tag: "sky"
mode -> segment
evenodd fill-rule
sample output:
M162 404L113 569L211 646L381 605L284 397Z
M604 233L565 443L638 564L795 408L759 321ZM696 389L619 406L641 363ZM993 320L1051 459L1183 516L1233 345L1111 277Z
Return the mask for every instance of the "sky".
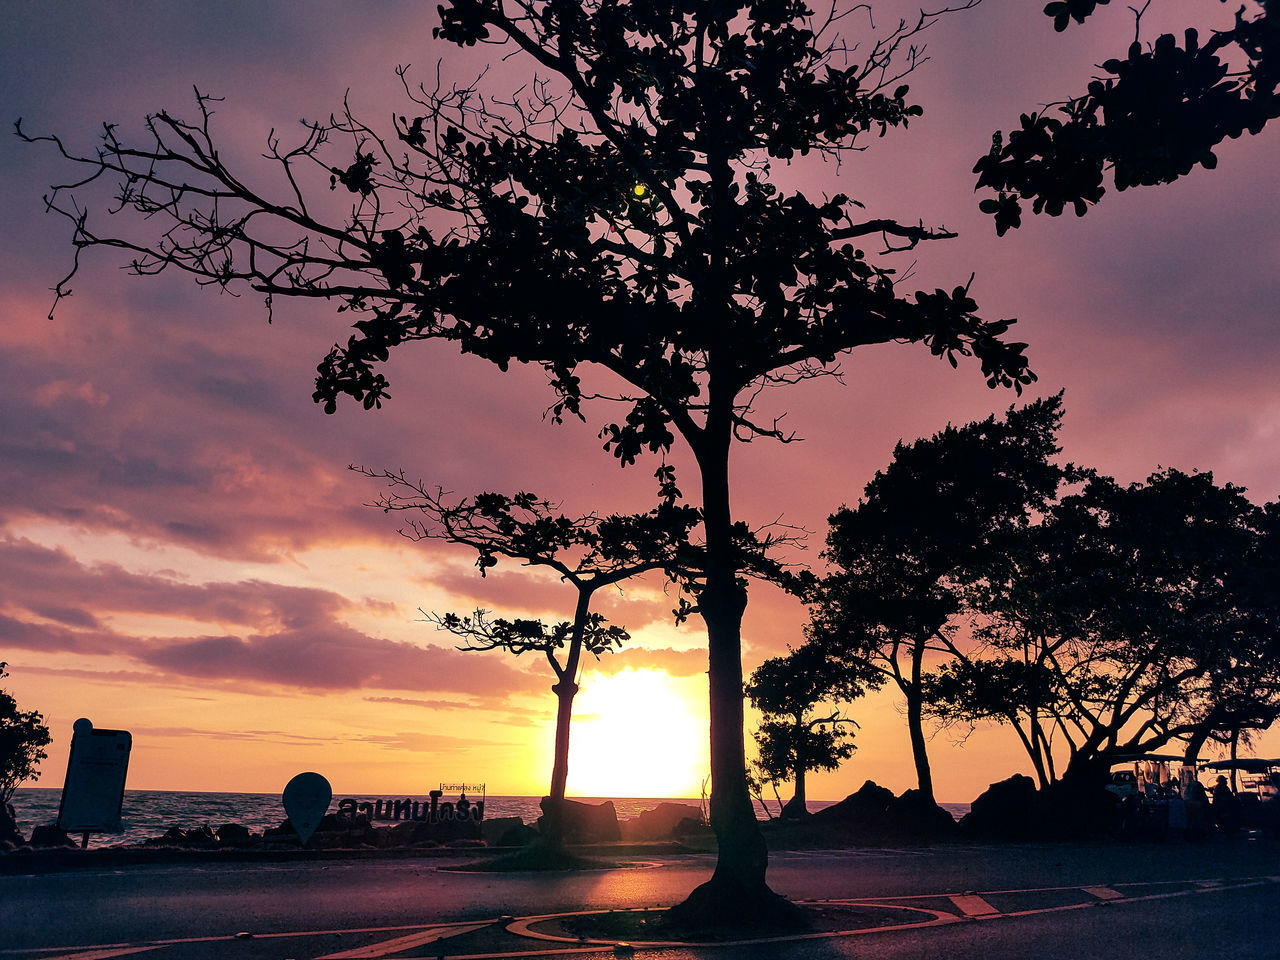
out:
M51 150L0 137L0 625L0 659L10 663L5 686L25 708L44 712L54 738L38 785L60 787L74 719L132 732L131 788L275 792L302 769L325 773L339 793L424 793L442 781L486 782L489 794L538 795L547 790L554 705L545 661L455 650L422 611L569 618L574 592L551 577L505 562L481 580L466 550L400 538L396 518L366 506L381 490L348 464L399 470L453 493L534 491L572 514L646 509L656 460L621 471L595 435L613 410L586 407L587 422L556 426L542 416L552 398L540 370L497 370L435 343L404 346L390 364L392 400L375 412L347 402L331 417L310 401L315 366L350 321L322 303L278 304L273 324L252 294L237 298L174 276L133 278L110 251L92 251L51 320L52 288L71 266L68 224L43 212L42 194L76 176ZM1003 239L977 210L971 165L1022 113L1082 92L1095 63L1125 53L1134 19L1121 3L1060 36L1035 1L986 0L977 9L945 18L927 36L929 60L909 80L925 115L841 163L776 170L787 185L857 197L873 215L949 227L960 237L895 259L909 290L967 283L984 317L1013 317L1039 379L1023 399L1065 391L1064 456L1131 483L1162 467L1209 470L1263 502L1280 494L1280 232L1280 129L1220 147L1218 168L1161 188L1108 194L1085 218L1034 218ZM431 39L435 4L388 1L359 10L340 2L111 3L0 1L0 101L8 121L91 150L104 121L134 135L149 111L194 115L192 87L223 97L215 119L227 156L256 168L269 130L292 136L299 119L325 117L349 95L354 112L382 124L404 108L395 66L409 64L412 76L471 79L494 50L463 53ZM802 561L818 568L827 515L857 497L897 444L1005 409L1020 398L988 389L972 363L954 371L917 346L866 348L842 360L843 379L803 383L767 401L803 442L738 446L732 463L735 510L755 524L777 520L810 531ZM696 620L675 628L665 585L652 579L627 584L599 605L633 642L585 670L575 724L569 791L580 796L697 796L706 769L705 642ZM906 728L895 697L883 692L852 704L859 751L838 772L810 777L809 797L837 800L870 779L899 791L914 785ZM962 742L943 730L930 743L938 799L961 802L1026 765L1012 733L980 728ZM743 627L746 670L802 641L804 608L771 588L755 588ZM1228 15L1219 3L1154 0L1143 20L1143 37ZM846 19L850 41L871 42L896 20L890 4ZM528 75L516 58L495 64L486 81L503 93Z

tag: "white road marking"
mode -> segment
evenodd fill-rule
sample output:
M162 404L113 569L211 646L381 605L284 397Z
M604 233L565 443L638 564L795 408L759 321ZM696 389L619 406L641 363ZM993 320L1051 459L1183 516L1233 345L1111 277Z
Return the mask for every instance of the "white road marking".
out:
M1093 886L1080 888L1085 892L1101 900L1113 900L1122 898L1125 895L1107 886Z
M460 925L454 924L432 927L416 933L326 955L316 960L356 960L356 958L382 958L391 954L474 931L489 926L490 921Z
M113 947L83 951L42 958L42 960L107 960L111 958L122 957L152 950L159 949L159 946L145 945L147 946L133 946Z
M970 894L963 895L950 895L949 899L964 915L974 917L996 915L999 911L981 896Z

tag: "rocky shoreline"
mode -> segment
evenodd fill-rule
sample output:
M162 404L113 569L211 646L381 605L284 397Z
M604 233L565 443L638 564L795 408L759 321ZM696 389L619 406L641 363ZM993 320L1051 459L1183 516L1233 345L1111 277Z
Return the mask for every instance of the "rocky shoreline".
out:
M1029 778L1017 775L989 786L960 821L912 789L899 795L868 780L856 793L814 814L762 822L762 830L771 849L870 846L887 843L929 844L954 840L987 842L1139 838L1125 835L1123 813L1114 795L1101 789L1038 791ZM506 849L525 847L539 838L542 819L528 824L518 817L392 822L383 826L363 812L328 813L304 846L288 819L258 834L237 823L196 826L175 825L138 845L81 851L76 840L52 825L38 826L27 839L0 818L0 870L32 857L63 866L79 862L149 862L198 855L226 859L409 855L464 855L491 848ZM714 851L715 838L699 807L666 801L632 819L619 819L612 801L594 804L565 800L563 818L566 841L578 847L606 846L611 850Z

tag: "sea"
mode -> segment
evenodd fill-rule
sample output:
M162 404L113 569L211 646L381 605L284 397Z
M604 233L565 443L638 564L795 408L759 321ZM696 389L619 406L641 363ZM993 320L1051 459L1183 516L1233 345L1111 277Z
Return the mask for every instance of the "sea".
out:
M122 808L122 832L111 834L91 834L89 848L139 845L149 838L159 837L174 825L186 831L206 825L215 830L223 824L238 823L257 833L280 824L286 818L280 793L225 793L143 790L125 790ZM20 830L27 836L36 825L56 823L61 797L61 788L26 787L16 790L12 801ZM526 823L534 823L540 814L539 797L490 795L485 798L484 818L519 817ZM574 798L587 803L613 802L619 819L631 819L663 802L685 803L697 807L705 802L699 798ZM374 795L336 794L329 811L336 812L338 802L349 796L357 800L402 799L429 801L426 795ZM969 803L941 803L957 819L969 811ZM837 801L809 801L809 812L816 812ZM471 800L481 799L473 794Z

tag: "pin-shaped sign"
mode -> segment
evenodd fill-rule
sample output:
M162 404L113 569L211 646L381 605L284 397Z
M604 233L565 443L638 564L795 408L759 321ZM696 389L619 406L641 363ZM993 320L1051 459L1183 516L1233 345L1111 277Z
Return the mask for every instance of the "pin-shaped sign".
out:
M283 804L289 820L304 846L316 831L332 800L332 787L324 776L313 772L304 772L292 778L283 791Z

